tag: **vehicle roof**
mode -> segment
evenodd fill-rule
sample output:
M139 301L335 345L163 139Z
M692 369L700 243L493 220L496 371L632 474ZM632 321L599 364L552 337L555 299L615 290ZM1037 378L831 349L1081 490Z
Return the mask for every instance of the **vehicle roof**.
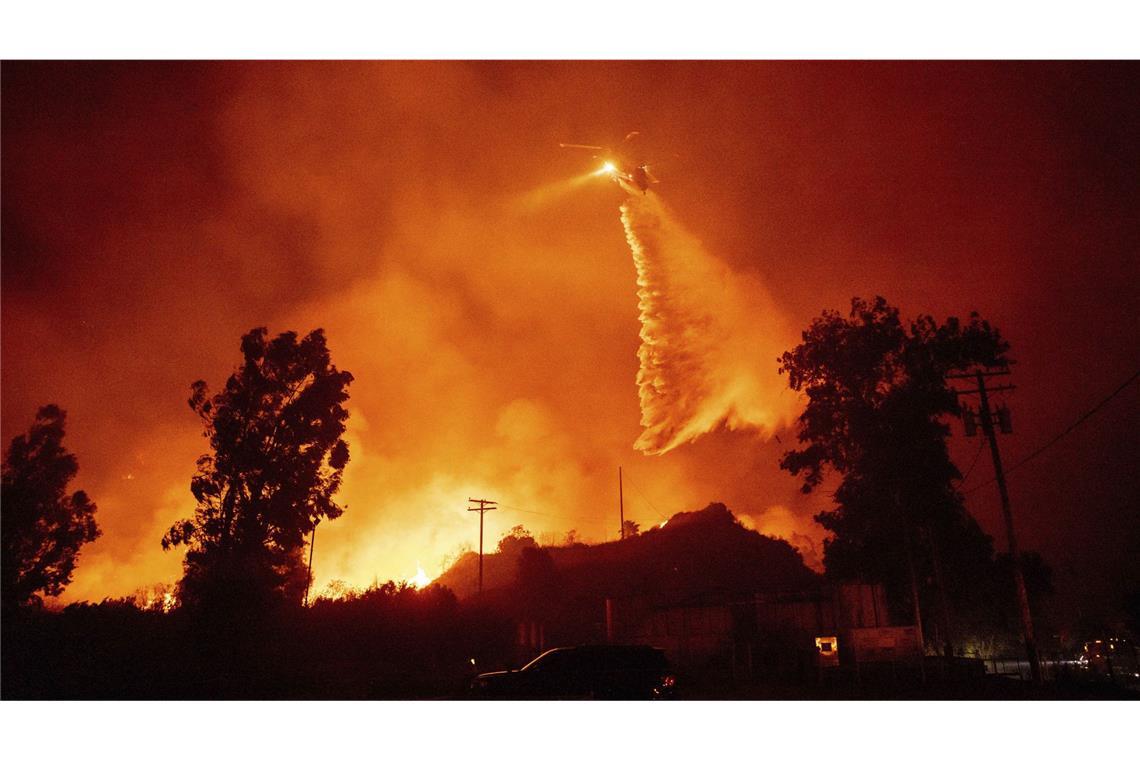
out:
M612 658L619 662L624 660L645 663L651 662L655 665L666 665L667 661L663 650L646 645L594 644L555 648L545 651L522 668L527 669L541 660L546 660L565 655L581 655L587 658L591 655L605 659Z

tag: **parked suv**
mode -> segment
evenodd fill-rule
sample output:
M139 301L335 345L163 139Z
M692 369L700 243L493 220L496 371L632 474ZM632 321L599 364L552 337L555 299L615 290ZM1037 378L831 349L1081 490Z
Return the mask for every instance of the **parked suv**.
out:
M557 698L646 699L675 697L675 676L662 650L646 646L602 645L589 645L551 649L545 652L519 670L502 671L481 674L471 682L472 695L481 697L546 699Z

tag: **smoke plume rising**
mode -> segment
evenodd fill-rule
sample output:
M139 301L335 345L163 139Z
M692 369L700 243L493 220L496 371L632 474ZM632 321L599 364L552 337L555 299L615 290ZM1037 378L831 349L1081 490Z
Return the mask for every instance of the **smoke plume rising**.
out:
M652 441L680 440L716 419L758 420L780 397L708 387L738 377L780 385L773 359L799 340L778 325L805 326L825 308L843 309L853 294L882 294L908 314L982 312L1016 341L1022 374L1051 380L1019 389L1021 446L1051 436L1089 408L1089 397L1055 389L1086 387L1090 363L1104 379L1134 370L1136 255L1129 212L1136 206L1134 115L1120 110L1134 86L1114 65L1062 64L1034 73L1023 64L730 62L42 62L5 63L3 89L2 439L21 434L44 402L68 410L67 445L81 463L75 484L97 501L103 537L85 548L62 602L102 599L180 577L182 556L159 547L164 530L194 509L188 485L207 442L185 400L192 380L223 384L237 362L239 335L260 324L272 331L325 329L336 365L353 373L342 518L320 526L314 562L314 592L337 579L351 585L441 571L460 546L478 542L478 524L465 499L495 498L502 509L487 515L488 547L515 524L559 541L571 530L588 543L618 536L617 467L625 466L624 516L646 526L717 500L808 554L826 535L811 516L832 505L824 489L805 496L778 463L791 435L764 441L753 426L709 433L665 456L630 456L643 410L629 389L641 343L626 243L614 217L614 187L598 176L581 183L583 155L559 152L557 142L635 128L699 159L663 177L673 206L665 216L653 196L630 201L650 291L648 337L660 341L703 315L709 322L683 344L693 366L656 365ZM1025 544L1094 572L1079 594L1115 592L1128 532L1117 529L1136 480L1124 462L1140 424L1112 414L1098 416L1112 460L1061 482L1053 459L1034 459L1013 486L1025 502L1057 501L1052 520L1026 523ZM1003 531L994 489L979 489L967 502L991 534ZM976 451L971 439L953 435L954 455L964 470ZM738 322L738 337L725 349L710 335ZM664 363L679 357L659 342L646 355ZM670 392L689 403L665 414L662 397Z
M657 195L631 197L622 205L622 220L636 266L641 327L637 382L640 396L642 432L634 447L647 454L662 454L723 425L729 429L755 429L768 434L792 420L799 402L777 373L776 357L792 343L785 321L765 287L756 278L734 272L704 249L699 241L679 225Z

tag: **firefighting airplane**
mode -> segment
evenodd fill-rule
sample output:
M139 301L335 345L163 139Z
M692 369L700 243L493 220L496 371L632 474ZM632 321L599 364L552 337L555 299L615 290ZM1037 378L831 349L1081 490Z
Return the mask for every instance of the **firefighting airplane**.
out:
M594 173L599 176L609 176L614 182L633 195L646 194L651 184L656 184L660 181L649 170L650 163L634 163L623 158L619 152L602 146L578 144L559 143L559 147L597 151L593 156L604 161L602 167ZM640 133L635 131L626 135L625 142L629 142Z

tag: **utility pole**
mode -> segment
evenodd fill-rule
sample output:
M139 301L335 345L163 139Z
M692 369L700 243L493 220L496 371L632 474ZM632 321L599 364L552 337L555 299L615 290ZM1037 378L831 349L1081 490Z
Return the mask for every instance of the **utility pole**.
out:
M481 499L477 499L469 498L468 501L479 505L476 507L469 507L467 511L478 511L480 515L479 550L479 572L478 591L481 596L483 590L483 547L484 525L484 515L486 511L490 511L496 509L496 507L487 505L494 505L498 502Z
M619 464L619 509L620 531L620 536L623 541L625 537L624 504L623 499L622 468Z
M924 651L925 644L918 583L913 554L910 518L903 506L899 487L895 486L892 490L897 519L902 523L904 535L904 549L908 570L912 602L914 613L913 617L916 636L920 650ZM925 682L925 673L923 669L923 679Z
M320 521L319 518L313 526L310 544L310 555L308 565L308 571L306 588L304 598L303 606L307 608L312 578L312 570L313 554L315 547L315 530Z
M931 529L925 532L930 551L933 568L938 589L941 615L943 654L946 659L951 659L953 655L953 648L951 634L951 628L950 609L946 594L945 583L938 546L937 534Z
M1010 374L1008 369L985 372L979 369L974 374L948 375L948 379L967 379L976 381L977 389L956 392L960 395L978 393L980 405L978 420L990 446L995 476L1000 496L1013 570L1022 628L1032 679L1036 684L1041 682L1040 664L1035 641L1034 630L1022 568L1022 563L1015 535L1011 507L994 426L995 413L990 410L985 378ZM1002 433L1012 433L1008 408L1002 407L997 410L996 414ZM968 436L975 432L974 411L964 407L963 413ZM989 388L990 392L1015 389L1011 384Z

